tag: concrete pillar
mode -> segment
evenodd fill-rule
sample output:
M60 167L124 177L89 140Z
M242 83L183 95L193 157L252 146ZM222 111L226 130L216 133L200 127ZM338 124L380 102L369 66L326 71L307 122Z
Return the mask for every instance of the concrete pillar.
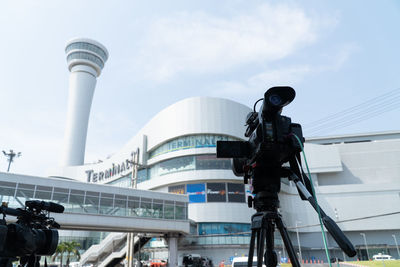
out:
M174 267L178 266L178 237L176 236L168 236L166 237L168 244L168 266L170 267Z

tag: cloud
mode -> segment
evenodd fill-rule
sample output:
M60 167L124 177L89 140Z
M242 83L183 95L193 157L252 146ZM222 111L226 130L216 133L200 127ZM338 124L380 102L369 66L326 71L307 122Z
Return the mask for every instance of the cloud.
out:
M269 70L263 72L255 75L249 78L248 83L251 87L258 87L261 85L266 86L267 88L278 85L286 85L295 84L302 80L305 76L313 71L311 67L307 65L303 65L301 66L294 66L286 68Z
M202 13L180 13L172 17L159 18L150 25L139 50L139 56L136 61L145 78L160 81L166 81L182 73L197 73L220 72L232 69L240 65L258 62L263 64L285 58L304 45L312 43L316 40L317 21L307 15L302 9L285 5L272 5L266 4L255 8L251 12L227 18L214 16Z
M295 86L297 85L310 76L325 72L339 71L348 61L358 48L355 44L349 43L336 48L329 56L325 57L323 62L317 65L311 65L307 63L276 68L268 68L249 77L242 82L228 81L220 82L213 86L213 96L222 96L229 95L238 99L242 96L253 94L255 97L262 94L268 88L279 85L284 85Z

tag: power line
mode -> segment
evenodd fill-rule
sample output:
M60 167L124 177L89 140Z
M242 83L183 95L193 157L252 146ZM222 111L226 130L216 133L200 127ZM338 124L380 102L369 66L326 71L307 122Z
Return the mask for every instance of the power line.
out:
M351 125L392 110L396 109L400 107L400 88L387 93L369 100L358 105L318 120L310 124L306 124L304 127L306 132L313 133L326 131L328 130L342 128Z
M351 112L356 111L361 108L363 108L368 105L372 103L373 104L382 101L384 102L386 98L391 98L393 95L400 94L400 88L396 89L379 96L373 98L369 100L352 107L343 110L339 112L335 113L323 118L317 120L310 123L304 124L304 127L312 126L316 124L319 124L328 120L336 118L342 115L343 114L348 114Z
M384 217L385 216L389 216L393 215L400 214L400 211L396 211L396 212L387 213L374 215L367 216L355 218L344 220L339 220L335 222L337 223L341 223L357 221L362 220L374 218ZM299 226L296 228L302 228L315 227L320 225L318 224L311 224L309 225L305 225ZM294 229L297 227L288 227L288 229Z
M357 114L357 116L355 116L346 120L336 122L329 123L331 124L322 125L318 128L313 129L308 131L310 133L322 132L324 131L341 128L357 123L376 116L380 115L389 111L394 110L400 107L399 105L400 101L396 101L398 102L392 103L393 104L387 106L383 106L379 108L373 109L363 114Z
M336 121L341 121L353 118L353 117L367 113L384 108L389 105L396 104L400 103L400 95L395 97L394 97L383 102L378 102L374 104L364 108L352 113L348 113L341 116L336 117L329 120L325 120L324 122L317 124L312 125L314 126L310 126L307 128L312 128L319 127L326 124L330 124Z

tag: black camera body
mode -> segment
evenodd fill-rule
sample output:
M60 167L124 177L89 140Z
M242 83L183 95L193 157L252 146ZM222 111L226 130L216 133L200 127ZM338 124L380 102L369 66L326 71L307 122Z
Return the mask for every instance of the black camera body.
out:
M10 266L10 263L20 257L22 262L28 263L28 266L36 266L34 265L29 265L29 262L36 262L41 255L53 255L57 247L59 238L57 229L61 227L53 218L49 217L49 212L61 213L65 210L63 206L55 203L36 200L25 201L25 209L19 208L15 209L7 207L6 203L1 204L0 211L3 215L3 219L0 219L0 266ZM17 222L7 224L5 217L7 215L17 216Z
M271 88L264 94L263 103L258 112L254 111L248 114L246 120L247 129L244 136L249 138L248 141L217 141L217 157L226 158L232 158L232 169L236 176L244 176L245 184L249 178L253 177L252 186L255 194L261 191L268 191L279 192L280 188L281 168L282 164L286 163L289 159L302 150L302 146L297 139L304 143L301 125L296 123L291 123L291 118L281 115L282 108L290 103L295 98L295 92L293 88L280 86Z

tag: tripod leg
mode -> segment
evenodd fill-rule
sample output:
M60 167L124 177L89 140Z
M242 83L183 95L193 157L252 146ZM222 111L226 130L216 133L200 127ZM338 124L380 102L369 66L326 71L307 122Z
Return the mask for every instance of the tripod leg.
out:
M266 230L265 228L261 228L259 236L259 244L257 244L258 248L257 253L257 267L262 267L263 259L264 249L264 245L266 234Z
M282 221L280 217L276 219L276 223L277 227L279 230L284 243L286 249L288 253L293 267L300 267L300 264L296 256L296 253L290 240L287 230Z
M254 249L255 245L255 238L257 234L258 236L258 231L256 230L252 230L250 244L248 260L248 267L251 267L253 262Z
M275 225L270 221L269 220L266 224L266 233L267 231L266 240L266 249L264 257L264 261L266 266L269 267L273 267L277 266L277 255L275 251L274 250L274 233Z

